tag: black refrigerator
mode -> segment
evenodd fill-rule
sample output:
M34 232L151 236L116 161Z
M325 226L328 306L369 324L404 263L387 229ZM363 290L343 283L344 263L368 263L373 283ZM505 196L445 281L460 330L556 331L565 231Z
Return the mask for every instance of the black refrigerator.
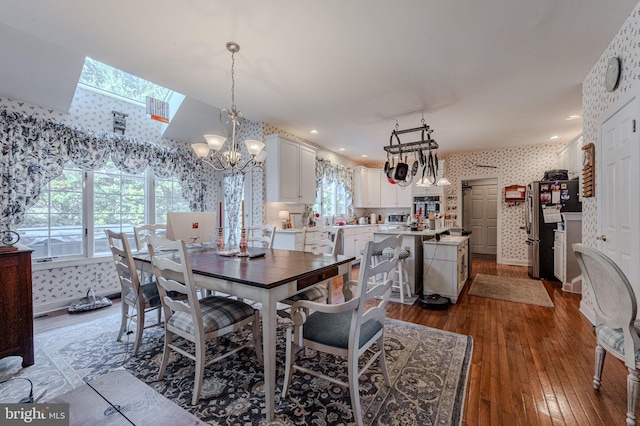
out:
M527 187L525 198L525 224L527 235L528 269L529 275L535 278L554 280L554 231L557 227L558 222L562 221L561 213L568 212L581 212L581 203L579 199L579 184L577 180L541 181L531 182Z

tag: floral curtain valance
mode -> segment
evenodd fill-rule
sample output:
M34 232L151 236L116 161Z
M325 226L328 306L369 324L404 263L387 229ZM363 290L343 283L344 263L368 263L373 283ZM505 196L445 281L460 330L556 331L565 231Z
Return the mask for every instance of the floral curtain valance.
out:
M323 179L327 179L328 182L334 182L343 186L350 201L353 199L353 168L335 163L321 158L316 158L316 191L322 187Z
M0 201L0 229L12 229L23 222L26 210L36 203L44 186L63 172L64 164L68 161L85 170L100 169L111 158L117 167L125 173L142 173L147 166L152 168L156 176L165 177L175 176L180 180L183 190L183 197L189 200L192 210L202 210L205 192L202 166L197 162L193 153L183 147L173 149L115 134L95 134L46 119L39 119L20 112L8 112L6 108L0 108L0 178L2 182L2 197Z

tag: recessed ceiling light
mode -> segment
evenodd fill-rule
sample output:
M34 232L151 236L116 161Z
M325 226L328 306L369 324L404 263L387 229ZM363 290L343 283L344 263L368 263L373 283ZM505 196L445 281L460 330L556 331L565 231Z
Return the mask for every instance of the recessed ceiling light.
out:
M364 158L368 157L368 155L364 154L361 156Z
M319 134L319 131L315 129L311 129L313 130L310 130L310 134L316 135Z
M580 115L574 114L572 115L571 115L565 118L566 121L569 121L574 120L580 118Z
M339 151L345 151L345 148L339 148Z
M558 135L554 135L549 138L551 140L556 140L560 138L560 136Z

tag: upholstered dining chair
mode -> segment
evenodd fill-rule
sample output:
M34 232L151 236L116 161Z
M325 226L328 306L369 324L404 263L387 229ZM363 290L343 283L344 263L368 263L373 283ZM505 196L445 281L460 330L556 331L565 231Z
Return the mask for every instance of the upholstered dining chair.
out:
M636 323L637 303L633 288L624 273L609 257L598 251L582 244L572 244L573 249L582 272L583 281L587 287L588 293L596 315L596 335L594 389L598 390L601 385L601 378L606 354L609 353L624 362L628 369L627 384L627 425L636 425L635 409L637 405L640 361L640 324Z
M396 266L400 254L402 236L391 236L380 242L367 242L357 281L350 281L344 284L345 302L337 304L326 304L309 301L298 301L293 304L291 314L294 325L287 330L285 374L282 396L286 397L291 385L294 370L325 379L332 383L349 388L354 420L358 426L363 424L359 395L358 377L377 360L386 384L390 387L384 352L384 323L388 301L391 291L391 272ZM297 364L298 347L308 348L346 358L348 375L346 382L334 376L329 376ZM395 251L394 257L371 266L372 254L375 250L389 248ZM380 273L386 278L381 284L371 287L367 285L369 278ZM361 370L358 366L358 358L367 351L373 352L372 356ZM309 316L305 313L314 310ZM378 349L373 350L374 343Z
M121 304L122 310L120 331L117 338L119 342L131 322L136 323L136 330L134 339L133 356L137 355L142 339L143 330L150 327L161 325L161 303L155 282L141 285L139 272L135 265L127 235L123 233L117 233L110 230L105 230L109 246L113 256L117 273L121 286ZM157 310L157 321L151 324L146 324L146 314L153 310Z
M342 239L343 228L335 229L331 227L315 227L310 230L303 228L303 251L318 253L335 254L338 242ZM300 300L308 300L318 302L326 302L330 300L330 286L320 283L308 287L301 292L280 302L285 304L290 305ZM289 316L285 311L278 311L283 316Z
M221 296L211 296L199 299L185 243L181 240L174 241L148 234L146 239L161 300L164 317L165 332L163 356L158 375L158 380L162 380L169 362L170 352L174 351L195 361L195 373L192 405L197 404L201 395L204 367L224 359L253 344L259 364L263 363L260 333L260 312L244 302ZM217 341L217 337L240 330L248 324L252 325L253 342L246 342L206 361L207 341ZM174 335L194 344L195 348L191 350L186 346L174 341ZM171 291L188 295L188 301L177 300L169 295ZM166 257L159 252L160 249L176 250Z
M146 242L145 238L147 234L151 234L156 235L156 231L162 230L166 231L167 228L166 224L142 224L144 225L137 226L133 228L134 232L134 236L136 244L136 249L139 251L146 249Z
M267 224L263 224L261 225L252 226L247 228L247 241L249 245L254 246L268 248L272 248L275 236L275 226Z

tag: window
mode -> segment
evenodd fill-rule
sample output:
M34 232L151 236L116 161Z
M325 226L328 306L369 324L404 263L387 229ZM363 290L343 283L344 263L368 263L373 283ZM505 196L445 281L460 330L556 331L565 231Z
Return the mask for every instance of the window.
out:
M171 211L183 212L190 211L189 203L181 196L181 187L177 178L156 178L155 183L155 223L166 223L167 217L167 213Z
M93 200L94 212L93 216L94 254L108 253L109 249L104 230L109 229L119 232L125 232L133 237L133 226L145 223L145 174L133 175L122 173L110 160L104 169L94 171Z
M17 231L21 237L21 243L33 249L32 258L47 258L78 255L83 255L83 172L69 163L64 170L62 175L51 181L44 189L38 202L25 213L25 221Z
M50 182L42 193L39 201L26 212L24 224L17 230L21 237L20 242L33 249L33 260L53 258L57 260L105 255L109 252L104 228L127 233L130 237L131 244L135 244L133 240L133 226L145 223L166 223L166 211L190 211L188 202L181 197L181 188L177 179L158 179L149 171L143 174L133 175L121 172L112 162L108 162L104 169L86 172L74 167L70 162L60 176ZM155 181L155 191L144 191L149 185Z
M347 213L347 195L346 190L343 185L335 182L329 182L327 178L323 178L323 183L322 188L318 191L316 204L314 206L314 211L320 212L322 216L328 216L343 215Z
M125 99L142 104L146 104L146 95L163 101L167 101L171 95L172 91L156 84L130 74L88 57L86 57L79 81L80 85L114 97Z

